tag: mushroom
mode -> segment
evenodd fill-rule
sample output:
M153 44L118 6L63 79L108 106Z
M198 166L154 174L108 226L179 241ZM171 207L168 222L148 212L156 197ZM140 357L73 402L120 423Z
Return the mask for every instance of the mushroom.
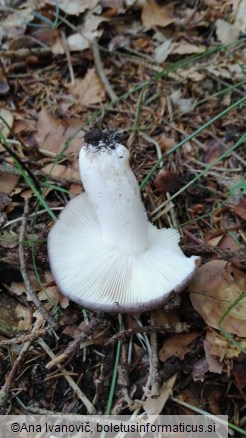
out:
M172 293L179 292L191 278L196 269L196 255L188 258L184 255L178 244L180 236L176 229L159 229L149 222L141 199L139 186L136 178L129 165L129 150L120 143L120 135L113 131L94 129L85 136L85 144L80 151L79 164L81 177L85 191L73 199L67 204L49 233L48 242L48 253L52 273L61 292L71 300L87 308L99 311L112 312L147 311L167 301Z

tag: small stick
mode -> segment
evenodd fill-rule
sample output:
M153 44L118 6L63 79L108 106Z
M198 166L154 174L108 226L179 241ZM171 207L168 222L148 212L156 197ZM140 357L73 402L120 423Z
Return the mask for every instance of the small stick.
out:
M130 398L128 391L129 385L129 368L127 358L128 354L127 350L127 345L125 341L122 344L121 352L121 356L120 363L118 369L118 375L117 384L121 386L122 393L127 403L131 404L133 403L131 399Z
M68 46L66 36L63 30L60 31L62 39L62 43L66 56L68 62L69 74L70 72L71 85L74 86L75 82L74 73L72 64L70 51Z
M4 385L0 391L0 408L4 408L13 381L21 363L26 353L35 337L36 332L40 333L40 324L41 322L39 318L38 318L35 323L33 327L32 331L30 335L33 335L34 337L27 341L23 346L19 355L15 361L14 362L11 370L7 376L6 376Z
M159 377L158 364L159 366L158 349L157 337L157 333L156 331L152 331L150 335L150 339L152 354L150 359L152 363L152 366L150 367L151 371L151 398L155 398L159 396L160 392ZM151 314L150 323L151 327L154 327L155 321L154 313Z
M28 341L24 344L20 353L16 360L15 360L12 368L5 380L5 382L1 390L0 391L0 407L4 407L5 406L9 391L10 391L11 386L20 364L22 361L24 357L26 352L29 348L31 344L31 340L29 341Z
M109 340L105 345L108 345L117 341L133 335L135 334L142 333L160 332L161 333L185 333L189 332L190 326L186 323L185 322L181 323L178 322L173 324L169 323L163 324L159 326L154 326L139 327L128 329L119 333L116 334L112 337Z
M42 305L39 299L34 291L27 272L25 259L24 248L24 240L26 229L27 220L29 209L29 202L26 198L25 203L23 218L22 223L20 230L19 241L19 251L20 267L20 271L22 275L27 292L30 296L33 302L36 307L42 314L45 319L52 328L56 327L56 322L54 319Z
M71 377L71 376L65 374L64 376L67 381L79 398L87 408L89 414L95 414L96 412L95 408L93 405L78 386L75 382ZM40 337L39 342L39 343L43 349L44 349L51 359L55 359L55 355L51 350L47 344ZM66 373L66 371L64 367L58 364L57 363L57 367L64 373Z
M17 337L6 340L4 340L0 342L0 346L8 346L14 344L20 344L25 343L29 341L33 342L35 339L45 334L47 330L43 329L39 329L39 330Z
M94 60L97 72L109 96L111 100L112 101L113 101L117 100L117 96L114 92L106 76L101 59L99 48L97 43L95 39L93 39L91 43L92 50L93 52Z
M92 319L89 324L88 323L84 329L83 333L71 342L69 344L62 354L61 353L58 357L54 355L54 357L46 366L47 369L50 369L59 364L66 361L76 350L83 341L87 340L103 321L102 320L102 314L99 314L96 318Z
M49 55L51 55L51 51L50 48L45 47L45 48L40 47L42 48L31 48L25 49L27 48L17 50L17 51L12 50L4 51L0 51L0 57L5 58L7 58L13 60L20 60L32 55L40 57L45 58Z

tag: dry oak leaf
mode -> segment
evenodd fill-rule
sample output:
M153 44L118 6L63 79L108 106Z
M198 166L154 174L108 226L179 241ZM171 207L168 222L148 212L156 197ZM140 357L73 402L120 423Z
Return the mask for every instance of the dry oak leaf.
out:
M70 92L77 96L81 105L88 106L94 104L100 103L104 100L105 96L105 91L102 83L95 71L95 69L88 69L87 73L83 79L75 79L75 86L69 86Z
M64 119L56 118L47 111L44 107L38 114L37 131L35 135L36 140L39 145L40 151L43 154L51 157L55 156L62 151L65 143L79 128L82 124L82 121L75 119ZM71 142L66 150L66 154L69 153L78 153L82 146L84 142L83 138L85 133L83 131L79 131L77 135Z
M156 26L165 27L174 22L175 18L173 15L174 7L174 3L172 2L162 7L157 4L155 0L146 0L143 7L142 11L141 20L143 25L145 29L150 29Z
M215 260L207 263L198 269L195 275L189 285L190 297L192 304L196 310L203 318L208 325L214 328L218 328L218 324L220 320L229 307L239 298L243 297L237 305L231 309L229 313L223 320L221 325L227 332L235 334L240 337L245 337L246 331L246 295L244 295L246 290L246 274L241 270L232 265L229 261Z

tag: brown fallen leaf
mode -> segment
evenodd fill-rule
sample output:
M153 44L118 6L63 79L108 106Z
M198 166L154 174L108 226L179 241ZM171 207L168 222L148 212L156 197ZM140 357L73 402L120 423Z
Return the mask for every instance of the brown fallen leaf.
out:
M246 200L242 200L244 201L239 202L235 207L234 211L242 220L246 221Z
M245 371L246 367L246 360L245 358L242 360L234 361L233 364L233 373L236 379L237 383L241 389L245 388L246 386L246 375Z
M77 96L81 105L88 106L94 104L100 103L104 100L105 96L105 91L102 83L95 71L95 69L88 69L87 73L83 79L75 79L75 86L68 85L70 90L75 96Z
M165 27L174 22L176 18L173 16L174 8L174 3L170 3L164 6L159 6L155 0L146 0L143 7L141 17L142 23L145 29L150 29L156 26Z
M166 169L162 169L155 179L154 184L158 191L174 193L178 191L181 185L180 181L174 172L170 172L170 171Z
M230 235L226 234L219 243L218 247L227 251L234 253L234 255L226 260L230 262L238 268L241 269L245 269L246 267L246 253L244 258L241 257L236 254L239 253L240 255L240 249L238 245L235 241Z
M189 285L190 297L192 304L198 313L201 315L208 325L214 328L218 328L219 321L227 310L234 302L245 294L246 288L246 274L234 266L229 262L218 260L213 260L200 267L191 281ZM246 295L236 306L232 308L228 315L224 319L221 325L227 332L235 334L240 337L244 337L246 332Z
M57 164L53 169L53 164L49 164L43 167L42 170L47 176L52 170L52 176L57 176L61 178L64 178L64 180L68 179L72 179L80 181L80 178L79 169L77 157L76 158L70 157L69 162L65 167L65 165ZM81 185L80 187L80 193L81 191Z
M47 111L44 107L38 114L37 131L35 135L35 138L39 146L40 150L44 155L51 156L55 156L61 151L64 146L65 142L77 131L82 124L82 121L75 119L61 119L55 117ZM71 142L66 150L66 154L72 152L77 154L82 146L83 144L84 131L80 130L77 135Z
M165 340L162 347L159 352L159 359L163 362L164 362L169 358L173 356L179 357L179 358L183 359L186 353L188 353L190 349L189 350L189 345L194 339L198 337L200 333L195 331L185 334L176 334Z
M20 178L20 176L3 173L0 172L0 191L8 195L9 194L13 191L17 184Z
M207 340L205 338L204 343L204 347L206 358L207 363L208 365L208 369L209 371L214 373L221 374L223 370L224 365L222 364L224 363L219 360L218 356L216 356L211 353L212 347L211 343Z
M42 291L38 293L38 298L39 296L40 301L48 301L49 303L47 307L50 309L51 308L55 305L59 304L63 309L67 308L69 304L69 300L63 295L61 293L58 289L57 286L46 286Z

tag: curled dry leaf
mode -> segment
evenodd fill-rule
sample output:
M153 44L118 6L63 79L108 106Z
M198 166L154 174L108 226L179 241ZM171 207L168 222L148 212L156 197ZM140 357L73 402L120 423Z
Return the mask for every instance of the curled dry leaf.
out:
M214 328L218 328L218 323L228 309L234 302L245 294L246 286L246 274L227 261L214 260L207 263L198 269L195 275L189 285L190 297L193 306L206 322L210 326ZM227 332L235 334L240 337L244 337L246 332L246 296L233 308L224 319L221 325Z

